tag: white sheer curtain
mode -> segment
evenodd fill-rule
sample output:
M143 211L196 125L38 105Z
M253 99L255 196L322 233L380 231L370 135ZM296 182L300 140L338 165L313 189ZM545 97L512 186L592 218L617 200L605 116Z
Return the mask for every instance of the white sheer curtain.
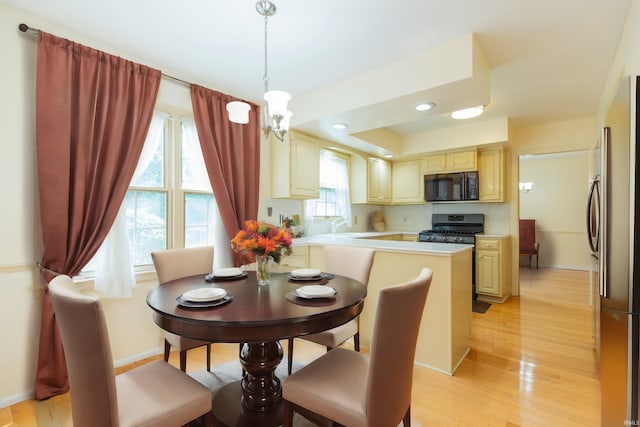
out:
M210 183L200 145L194 119L183 119L182 124L182 157L183 167L182 184L183 188L202 191L212 192L212 188ZM209 218L208 231L209 240L213 241L214 249L213 269L233 266L233 256L229 239L224 228L217 204L214 197L212 201L212 205L210 209L212 213Z
M343 218L347 227L351 227L352 223L351 204L350 200L349 183L348 162L345 158L338 156L327 150L320 150L320 187L336 189L335 216ZM304 206L305 230L308 235L312 233L314 217L319 199L314 200L306 200Z
M123 204L110 231L102 245L91 262L95 263L95 289L108 298L130 298L132 294L131 289L136 286L134 269L130 257L130 249L126 226L125 208ZM160 141L168 115L159 111L155 111L150 127L132 182L144 172L151 161Z

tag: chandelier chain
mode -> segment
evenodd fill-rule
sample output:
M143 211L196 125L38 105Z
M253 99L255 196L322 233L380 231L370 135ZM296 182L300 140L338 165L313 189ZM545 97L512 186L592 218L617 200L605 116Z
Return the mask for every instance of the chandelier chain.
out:
M265 93L269 91L269 87L268 66L268 59L267 54L268 50L267 35L267 26L268 18L266 14L264 17L264 73L263 77L264 85L264 91Z

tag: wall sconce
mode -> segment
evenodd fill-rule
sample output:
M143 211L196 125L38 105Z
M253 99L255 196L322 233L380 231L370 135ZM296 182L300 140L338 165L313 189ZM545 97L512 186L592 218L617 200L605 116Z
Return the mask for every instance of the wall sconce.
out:
M523 191L528 193L532 188L533 187L533 183L531 182L520 182L519 185L519 191Z

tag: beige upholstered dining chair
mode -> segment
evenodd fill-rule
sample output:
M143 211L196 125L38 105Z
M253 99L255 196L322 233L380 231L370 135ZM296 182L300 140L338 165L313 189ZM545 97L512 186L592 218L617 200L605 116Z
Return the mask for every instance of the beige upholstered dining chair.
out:
M331 422L350 427L384 427L397 426L402 420L404 427L410 427L410 410L414 357L423 310L432 279L432 271L424 267L418 276L410 281L385 288L380 291L369 356L343 348L334 349L297 371L283 381L283 392L285 419L284 427L292 427L293 410L318 422Z
M157 273L159 284L161 284L176 279L196 275L206 275L212 271L214 246L205 246L193 248L175 249L152 252L152 259ZM206 357L207 371L211 370L210 362L211 356L211 343L204 341L187 338L163 330L165 339L164 344L164 360L168 361L171 347L178 349L180 356L180 369L186 372L187 350L202 346L206 346Z
M328 245L324 247L324 269L326 272L343 276L356 280L367 285L372 266L375 253L374 249L362 247L338 246ZM354 341L354 347L356 351L360 351L359 332L359 322L357 318L335 328L329 330L301 337L301 338L327 347L327 351L337 347L352 337ZM289 337L288 342L288 375L292 371L294 339Z
M70 384L72 421L74 426L145 426L170 427L184 425L199 418L204 425L212 426L212 396L210 390L184 373L163 361L155 361L140 366L116 376L114 369L107 327L101 301L94 297L82 295L70 277L62 275L55 278L49 283L49 290L64 349Z

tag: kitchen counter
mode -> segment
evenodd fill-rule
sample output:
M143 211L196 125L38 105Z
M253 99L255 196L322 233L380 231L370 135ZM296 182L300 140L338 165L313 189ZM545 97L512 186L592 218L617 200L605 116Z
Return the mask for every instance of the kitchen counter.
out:
M417 240L417 233L410 233L399 231L386 231L384 232L352 232L342 233L322 234L298 238L293 239L293 246L311 246L338 245L367 247L387 251L439 255L450 255L473 249L473 245L467 244L436 243L428 242L407 241L393 240L379 240L374 237L380 237L405 234L415 234Z
M418 235L414 233L385 231L324 234L293 239L294 248L303 253L306 267L324 270L324 246L335 245L362 246L377 249L368 284L368 291L364 309L360 316L360 343L363 348L370 348L379 292L382 288L413 279L424 266L433 270L433 278L423 313L414 362L420 365L452 376L470 350L472 290L471 278L472 272L472 251L473 245L392 240L383 240L385 236L402 235Z

